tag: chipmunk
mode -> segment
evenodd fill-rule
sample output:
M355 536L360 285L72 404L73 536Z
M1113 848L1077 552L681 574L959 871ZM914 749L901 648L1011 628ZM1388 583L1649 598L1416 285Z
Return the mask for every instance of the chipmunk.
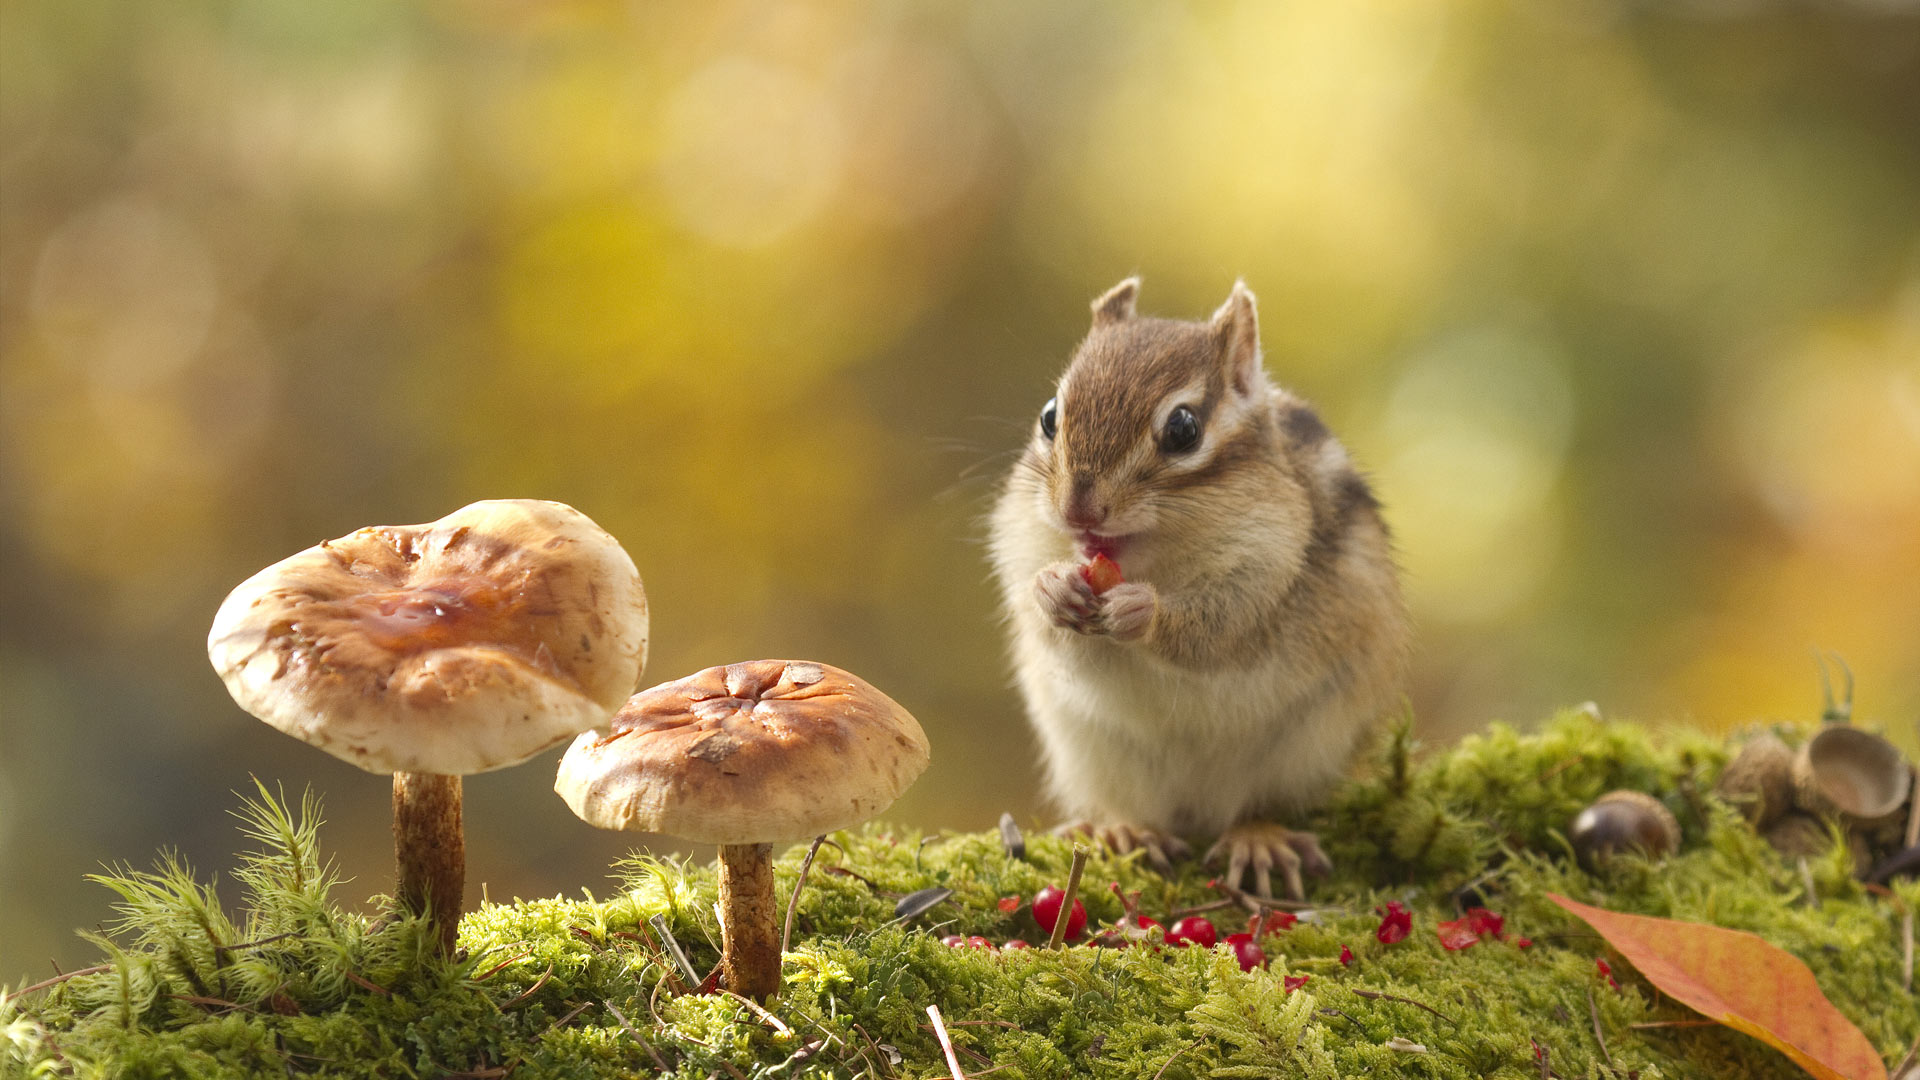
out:
M1301 874L1330 868L1314 834L1283 828L1272 818L1314 808L1343 776L1365 733L1397 703L1409 649L1409 628L1385 525L1370 487L1312 408L1271 382L1263 366L1254 295L1240 282L1208 322L1137 316L1138 278L1128 278L1094 302L1092 326L1044 408L991 516L990 553L1011 631L1012 657L1030 718L1043 745L1049 788L1071 822L1121 853L1140 848L1161 868L1189 852L1184 835L1217 835L1208 860L1228 859L1228 879L1269 896L1275 867L1293 898L1303 897ZM1117 562L1125 580L1099 593L1087 568L1100 555Z

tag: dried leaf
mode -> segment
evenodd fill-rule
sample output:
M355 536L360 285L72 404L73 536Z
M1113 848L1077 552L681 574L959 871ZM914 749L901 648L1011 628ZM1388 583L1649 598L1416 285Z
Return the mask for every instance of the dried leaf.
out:
M1710 925L1612 912L1547 892L1548 898L1596 930L1659 990L1716 1021L1776 1047L1819 1080L1886 1080L1886 1066L1865 1036L1830 1004L1804 962L1753 934Z

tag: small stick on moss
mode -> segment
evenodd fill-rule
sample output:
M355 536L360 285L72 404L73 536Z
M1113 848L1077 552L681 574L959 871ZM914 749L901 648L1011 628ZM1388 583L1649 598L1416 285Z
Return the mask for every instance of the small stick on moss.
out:
M1549 1046L1538 1041L1530 1036L1529 1041L1533 1049L1541 1080L1548 1080L1552 1075L1550 1064L1551 1051Z
M0 1002L10 1001L18 997L57 985L77 977L101 973L112 970L112 965L99 965L60 974L52 978L24 987L19 990L0 996Z
M1048 949L1057 951L1063 949L1067 929L1088 855L1086 848L1075 843L1067 882L1057 917L1049 938Z
M346 971L344 977L366 989L377 993L383 996L391 996L391 991L351 971Z
M656 914L649 919L648 924L659 937L660 941L683 975L689 988L698 987L701 982L700 977L691 964L690 960L668 927L664 914Z
M1358 996L1372 1000L1387 1000L1410 1005L1420 1008L1444 1020L1457 1028L1457 1024L1452 1018L1432 1007L1416 1000L1387 993L1356 988L1351 988L1351 992Z
M773 1028L779 1035L791 1037L793 1033L791 1028L777 1017L758 1004L743 996L724 988L718 988L717 992L721 995L734 999L745 1006Z
M653 1061L662 1074L668 1073L670 1069L664 1060L647 1040L643 1038L618 1008L608 1001L601 1001L602 1006L618 1020L627 1033L641 1046Z
M937 1040L943 1051L950 1070L951 1080L968 1080L960 1068L952 1041L947 1032L937 1005L929 1004L926 1011L932 1021ZM1076 871L1085 858L1076 848ZM1065 920L1064 908L1057 925L1064 926ZM1078 872L1070 879L1077 882Z
M1674 1028L1709 1027L1720 1026L1719 1021L1704 1019L1683 1019L1675 1020L1631 1023L1626 1026L1632 1030L1646 1030L1651 1029Z
M560 1028L565 1026L594 1004L593 1002L584 1002L550 1024L542 1033L542 1037Z
M1903 966L1902 984L1903 990L1911 992L1915 970L1915 913L1909 908L1902 916Z
M1911 1080L1915 1075L1915 1066L1920 1064L1920 1038L1917 1038L1901 1061L1893 1067L1889 1074L1890 1080Z
M1603 1034L1597 1004L1590 988L1587 993L1593 1030L1604 1061L1609 1069L1614 1066Z
M480 974L473 977L472 981L478 982L486 980L512 964L531 955L531 950L525 950L498 963Z
M1806 901L1809 907L1816 910L1820 908L1820 902L1809 861L1804 855L1798 858L1798 869L1804 886Z
M1201 1040L1197 1039L1183 1046L1172 1054L1154 1075L1153 1080L1160 1080L1174 1061L1187 1052L1200 1044Z
M804 859L789 899L784 923L780 950L783 956L788 952L799 899L816 856L826 837L822 834L814 839Z
M515 1007L529 999L542 988L551 978L553 971L553 967L550 962L543 973L526 989L498 1007L503 1011Z

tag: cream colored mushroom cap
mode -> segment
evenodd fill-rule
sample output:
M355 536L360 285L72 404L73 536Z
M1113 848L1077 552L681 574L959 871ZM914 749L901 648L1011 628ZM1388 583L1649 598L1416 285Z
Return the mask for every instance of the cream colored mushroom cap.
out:
M854 675L829 665L801 661L763 660L712 668L638 693L614 717L608 731L580 734L562 760L554 788L579 817L599 828L654 832L703 843L736 844L789 842L856 825L884 811L924 771L929 759L928 740L917 721L889 697Z
M640 576L627 552L584 514L559 502L498 500L473 503L437 521L415 526L369 527L296 554L255 574L230 593L216 615L208 640L209 658L240 706L275 727L374 773L409 771L464 775L516 764L587 729L602 726L637 686L647 652L648 612Z

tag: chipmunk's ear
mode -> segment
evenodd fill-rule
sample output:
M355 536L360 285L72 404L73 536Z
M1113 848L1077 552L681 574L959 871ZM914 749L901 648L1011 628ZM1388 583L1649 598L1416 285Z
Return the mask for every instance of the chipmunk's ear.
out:
M1228 382L1237 394L1250 395L1264 378L1261 358L1255 297L1242 281L1236 281L1228 299L1213 315L1210 324L1219 352L1221 367Z
M1094 325L1101 326L1129 320L1135 316L1135 303L1140 283L1138 276L1131 276L1114 286L1091 305Z

